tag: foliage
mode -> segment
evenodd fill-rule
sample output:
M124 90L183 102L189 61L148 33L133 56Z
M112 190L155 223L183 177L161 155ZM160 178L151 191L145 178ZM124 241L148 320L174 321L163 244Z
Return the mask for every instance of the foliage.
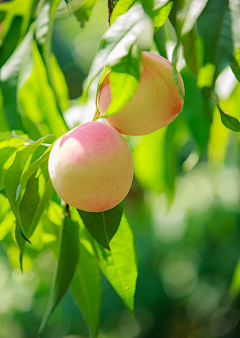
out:
M228 162L228 157L238 158L233 152L236 146L239 150L239 135L233 132L240 132L238 96L240 89L240 58L239 13L233 0L193 0L173 1L169 0L109 1L110 26L96 44L98 51L93 50L91 56L85 56L93 59L90 69L85 69L86 77L81 93L73 100L64 68L61 63L61 52L54 45L54 35L61 20L69 20L69 33L66 26L61 40L65 47L70 43L70 49L74 49L74 40L78 34L89 34L96 7L101 5L101 0L64 1L56 0L16 0L0 3L0 65L1 69L0 104L0 237L4 243L3 247L11 260L8 248L18 247L19 263L23 270L31 255L31 249L39 254L50 248L57 261L48 305L39 330L39 336L60 301L68 289L82 314L92 337L98 337L101 295L101 271L120 297L129 312L134 316L134 303L138 270L138 255L134 235L122 203L109 211L98 213L87 213L64 205L54 191L49 178L47 167L48 156L54 141L74 125L68 115L72 108L81 106L87 112L86 102L96 101L100 85L107 71L111 68L110 84L113 99L105 116L116 114L136 93L141 75L141 50L151 50L169 58L175 69L180 69L185 85L185 103L182 113L171 125L150 135L127 139L132 149L135 169L135 180L126 210L133 215L133 224L141 221L148 209L134 211L135 205L140 206L144 195L147 206L154 194L166 194L168 207L172 207L179 191L179 177L186 175L199 163L203 165ZM226 98L219 89L225 86L224 74L230 74L234 86ZM239 267L238 263L230 292L239 294ZM73 36L71 40L63 42L65 33ZM135 193L137 203L130 203ZM234 213L239 215L239 209L234 205ZM95 115L94 107L90 112L91 118ZM211 217L210 212L206 216L206 223ZM217 236L211 227L211 236ZM163 285L167 278L163 273ZM98 23L94 22L95 31ZM157 212L152 212L154 218Z

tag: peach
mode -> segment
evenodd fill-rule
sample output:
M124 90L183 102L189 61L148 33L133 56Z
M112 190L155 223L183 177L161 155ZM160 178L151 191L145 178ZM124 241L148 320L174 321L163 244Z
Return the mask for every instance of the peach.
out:
M99 212L113 208L125 198L129 191L131 186L133 174L133 166L131 153L127 143L121 134L112 127L106 124L99 122L88 122L77 127L58 139L51 151L49 158L48 166L50 178L55 189L61 198L68 204L82 210L92 212Z
M156 54L149 52L142 52L142 62L143 68L138 89L134 96L120 111L115 114L105 118L106 122L115 128L121 133L127 135L144 135L155 131L167 125L174 120L181 111L183 107L184 84L180 75L178 72L178 79L182 94L180 94L178 86L174 81L173 74L173 69L171 63L166 59ZM111 95L109 79L110 71L106 76L99 92L98 99L98 107L101 115L104 115L112 99Z

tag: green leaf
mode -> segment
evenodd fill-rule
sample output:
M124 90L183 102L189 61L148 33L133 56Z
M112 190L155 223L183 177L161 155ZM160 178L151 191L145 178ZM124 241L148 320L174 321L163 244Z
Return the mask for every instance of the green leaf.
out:
M4 100L4 110L6 117L8 123L11 129L22 129L21 119L18 104L17 94L19 89L19 83L20 73L24 73L25 75L29 73L32 67L31 46L33 38L33 30L30 30L22 42L14 52L7 62L2 68L0 75L2 91L2 93Z
M131 99L135 94L138 88L140 77L141 69L141 55L139 49L135 44L130 50L128 54L120 60L120 62L113 66L109 74L109 79L111 91L112 100L103 117L109 116L114 114L124 107Z
M240 82L240 48L237 50L236 50L233 56L232 64L231 67L234 74L237 80Z
M124 213L117 231L112 239L110 243L110 250L106 249L95 240L92 238L92 243L95 254L100 268L110 283L121 298L129 311L133 316L134 312L134 299L138 269L138 258L135 240L132 230L125 214Z
M198 20L197 25L200 35L203 39L204 43L204 65L209 63L215 65L216 67L215 77L217 77L224 68L232 63L233 45L231 27L231 18L229 9L229 5L227 0L221 0L217 1L213 0L209 0Z
M208 142L210 130L210 123L206 116L204 104L204 100L202 94L200 90L197 86L197 82L195 77L189 68L185 67L181 72L181 75L183 79L185 86L185 93L186 99L181 113L187 122L190 128L191 133L197 144L199 149L200 153L203 153L206 149Z
M101 277L98 265L97 265L94 253L90 250L86 244L90 244L85 240L81 239L80 244L80 248L81 256L78 264L76 270L73 280L70 287L71 293L79 309L82 313L91 333L91 337L96 338L98 331L100 310L101 292Z
M118 63L120 59L128 54L130 49L134 43L139 39L143 32L146 26L146 23L149 24L149 18L144 12L140 4L136 4L128 10L128 12L118 17L103 36L101 41L99 50L92 64L85 86L84 95L86 95L90 86L93 81L101 72L105 66L111 67Z
M221 120L224 125L229 129L236 132L240 132L240 123L237 118L234 117L227 114L221 109L219 105L217 105L219 111L221 116Z
M25 192L20 204L19 209L21 220L22 226L29 239L32 236L40 219L43 214L43 212L53 194L54 190L51 183L50 178L46 182L42 193L40 197L39 190L38 178L33 174L28 181ZM23 239L19 234L18 230L16 234L16 239L20 248L20 264L22 270L22 265L23 255L26 242Z
M66 292L70 284L76 269L79 259L79 227L78 223L73 221L69 218L65 217L61 228L59 238L57 266L56 267L55 274L47 308L39 329L38 334L40 336L49 319L60 301Z
M124 204L123 202L111 209L103 212L89 212L78 210L80 216L88 230L95 240L105 248L109 249L110 242L117 230L119 226L122 217Z
M17 225L20 233L23 238L30 243L29 239L22 225L19 209L19 184L21 177L26 169L26 166L30 160L33 154L40 145L46 138L42 138L32 144L27 146L23 149L18 151L12 164L6 172L4 179L4 186L13 212L15 216L17 221Z

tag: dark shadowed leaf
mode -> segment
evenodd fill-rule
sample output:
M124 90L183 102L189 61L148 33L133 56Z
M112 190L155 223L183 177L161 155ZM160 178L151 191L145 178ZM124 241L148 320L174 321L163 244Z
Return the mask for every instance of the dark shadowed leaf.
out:
M208 141L210 129L210 121L207 119L204 107L204 102L202 94L199 88L198 90L196 79L190 69L186 67L181 71L181 75L183 79L185 86L185 94L186 98L183 109L181 113L186 120L189 126L193 136L198 146L200 153L201 153L206 149ZM201 126L201 128L198 127Z
M32 61L31 48L33 37L33 30L30 30L24 39L18 47L14 52L7 62L2 68L0 74L1 81L2 93L4 100L4 110L6 117L8 123L11 129L21 129L22 126L18 104L17 93L19 89L19 83L20 73L23 73L26 79L26 75L30 73L32 66Z
M111 209L103 212L89 212L78 210L79 213L85 225L93 237L93 238L97 240L99 244L108 249L109 249L110 242L118 228L122 217L124 204L123 202Z
M106 249L95 240L92 238L92 243L95 254L100 268L110 283L121 298L129 311L133 316L134 312L134 298L136 286L136 282L138 273L138 257L134 235L125 214L124 213L117 231L112 239L110 243L110 250Z
M231 67L234 74L237 80L240 82L240 48L234 53Z
M55 309L62 298L66 292L70 284L76 269L79 259L79 225L66 216L60 229L57 260L57 264L54 277L51 291L47 308L39 329L38 334L40 336L44 328Z
M203 38L204 44L204 64L212 64L216 66L215 76L216 78L224 68L232 63L233 45L231 27L231 18L229 9L229 5L227 0L221 0L217 1L213 0L209 0L207 4L199 18L197 24L200 36Z

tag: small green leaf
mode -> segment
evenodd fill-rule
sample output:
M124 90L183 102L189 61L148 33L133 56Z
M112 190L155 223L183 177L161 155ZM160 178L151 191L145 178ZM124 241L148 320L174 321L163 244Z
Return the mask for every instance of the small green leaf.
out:
M109 116L114 114L124 107L131 99L135 94L138 88L140 77L141 59L141 55L139 50L135 44L130 50L128 54L120 60L120 62L113 66L109 74L109 79L111 91L112 100L103 117Z
M60 301L66 292L70 284L75 272L79 259L79 224L66 217L65 217L61 228L59 238L57 266L56 267L55 274L47 308L39 329L38 334L40 338L40 336L49 319Z
M124 213L117 231L112 239L110 243L110 250L106 249L96 241L92 239L93 248L100 268L110 283L121 298L129 311L133 316L134 312L134 298L136 286L136 282L138 273L138 258L136 245L133 233L125 214Z
M221 109L219 105L217 105L219 111L221 116L221 120L224 125L229 129L236 132L240 132L240 123L237 118L234 117L227 114Z
M80 216L88 230L92 234L93 238L97 240L99 244L108 249L109 249L110 242L117 230L121 220L123 212L124 203L123 202L111 209L103 212L89 212L78 210Z
M80 248L81 256L78 264L76 270L73 280L70 287L72 295L79 309L82 313L91 333L91 337L95 338L97 337L99 322L100 312L101 290L101 275L95 258L94 253L89 250L86 245L86 240L84 241L80 241Z

